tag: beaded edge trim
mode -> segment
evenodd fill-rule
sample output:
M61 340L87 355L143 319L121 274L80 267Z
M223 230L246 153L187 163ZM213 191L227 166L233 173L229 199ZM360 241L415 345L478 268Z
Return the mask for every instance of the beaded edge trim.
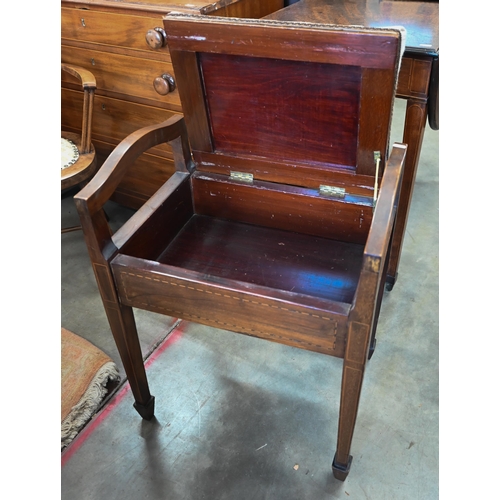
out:
M191 14L172 11L162 18L166 20L180 19L191 20L208 24L224 21L231 24L245 24L259 26L289 27L310 28L327 31L337 31L374 32L391 33L399 31L397 28L387 27L370 27L362 25L350 25L326 24L298 21L286 21L263 19L230 18L219 16L209 16L198 14Z

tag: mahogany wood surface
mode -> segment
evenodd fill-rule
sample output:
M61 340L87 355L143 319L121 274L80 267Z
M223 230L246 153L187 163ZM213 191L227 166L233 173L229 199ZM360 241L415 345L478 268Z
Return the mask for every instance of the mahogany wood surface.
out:
M120 254L111 263L117 288L123 303L138 308L182 318L203 324L338 357L343 357L349 305L290 292L269 288L255 284L251 285L231 279L218 278L201 273L151 261L146 261Z
M370 231L365 247L361 275L352 308L349 314L349 321L343 368L337 447L332 466L336 479L344 480L349 472L352 460L349 453L354 432L367 358L370 353L370 342L374 337L373 324L381 299L381 295L386 278L382 271L386 271L384 264L387 260L394 222L396 213L394 209L400 192L401 174L400 167L405 158L406 148L395 145L390 156L381 188L381 196L375 210L373 227L378 224L379 231Z
M364 245L320 238L294 232L258 226L216 218L196 215L184 226L175 239L158 258L159 262L213 276L264 286L270 288L328 299L334 301L348 303L352 302L358 281L363 253Z
M310 190L297 187L256 181L251 184L230 182L227 177L215 175L199 175L195 173L192 177L194 209L195 213L272 228L287 230L292 229L296 232L313 236L332 238L346 242L364 244L372 222L373 198L347 195L343 200L320 194L318 190ZM251 206L252 210L247 209Z
M374 175L363 175L356 173L355 169L337 165L332 169L333 164L327 165L311 161L304 163L282 160L271 160L267 158L257 157L248 158L243 155L235 156L230 156L218 153L195 151L193 155L197 166L197 171L217 174L230 175L231 171L252 173L256 179L272 182L282 182L285 177L290 185L316 189L322 184L344 186L349 194L373 198L374 182Z
M375 331L399 196L406 146L398 143L388 154L389 125L395 90L400 44L399 31L303 25L299 38L296 24L176 15L166 17L164 23L185 117L175 116L163 123L139 130L120 143L91 182L75 198L101 295L141 416L150 420L154 414L154 399L150 394L131 308L139 308L330 355L344 358L337 446L332 468L336 478L344 480L353 458L349 454L357 414L364 371ZM298 154L298 164L317 172L318 181L322 172L330 172L328 179L358 187L339 199L286 173L293 160L283 154L289 144L275 136L276 152L265 136L259 144L259 119L237 121L228 116L229 127L222 120L225 101L216 97L230 91L251 101L253 90L218 85L217 64L221 75L229 75L228 60L248 63L258 73L256 58L291 61L273 72L270 67L274 92L267 89L255 96L257 104L268 103L273 111L301 118L296 127L318 132L323 142L308 141L310 155ZM139 154L164 142L170 142L177 172L112 236L102 210ZM318 128L315 111L298 113L281 100L281 92L307 62L324 65L310 91L316 95L307 102L321 102L323 94L338 102L333 108L337 114ZM348 124L353 102L359 103L358 134L348 153L324 129L336 130L335 120ZM249 181L228 175L226 167L234 160L255 175ZM350 85L347 99L342 91L332 94L326 74ZM381 181L375 208L365 186L366 180ZM273 182L259 178L259 170L266 165L279 165ZM232 128L244 128L249 140L237 129L234 142L221 137ZM379 175L375 180L375 152L383 157ZM332 164L324 156L324 141L330 141ZM235 85L251 74L246 68L232 81ZM378 94L373 88L382 81L390 86ZM348 169L335 163L340 158L350 158ZM379 100L363 98L372 92L383 97ZM254 47L253 40L267 40L271 43ZM256 147L241 152L241 144L251 143ZM203 158L203 170L198 171L197 159ZM364 149L376 147L369 159ZM266 112L261 108L262 123L266 124ZM300 38L306 43L297 51ZM189 144L195 151L193 162Z
M427 119L431 128L435 130L439 129L439 2L399 2L380 0L302 0L267 16L266 19L346 25L359 25L375 27L388 26L404 26L407 32L406 47L402 60L396 96L407 100L406 117L402 141L408 145L408 150L397 220L391 250L391 256L388 271L388 289L392 288L397 279L397 273L403 244L404 236L423 137Z
M294 61L256 57L237 58L239 56L202 54L203 79L206 90L215 151L242 154L296 162L309 162L313 150L315 162L351 167L355 166L359 113L359 98L362 74L360 68L355 66L338 69L330 64L305 62L300 64ZM285 85L275 75L284 71L293 76ZM329 131L330 143L324 141L324 129ZM332 142L340 145L332 152ZM339 116L338 120L332 123L331 116ZM311 113L315 116L315 120L307 120ZM247 130L255 130L249 137ZM287 113L281 111L286 107Z

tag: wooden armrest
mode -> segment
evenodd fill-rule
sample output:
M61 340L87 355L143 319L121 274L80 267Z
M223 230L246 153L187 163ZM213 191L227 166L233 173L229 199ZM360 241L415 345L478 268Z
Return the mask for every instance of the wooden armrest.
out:
M407 149L407 145L396 143L393 147L385 169L380 190L380 195L377 201L370 230L365 247L363 263L363 270L379 273L381 271L382 265L388 246L391 235L391 229L395 217L399 194L399 187L401 182L404 162Z
M360 278L349 317L350 324L359 323L371 332L376 324L375 312L372 306L375 302L380 306L383 281L384 263L386 262L398 203L399 192L407 146L403 144L395 144L388 160L383 177L379 196L375 209L370 230L365 247ZM368 344L366 344L366 354L368 354Z
M190 171L192 167L192 162L184 120L182 115L175 115L162 123L142 128L131 134L127 137L114 149L90 183L86 186L75 196L75 200L80 200L86 204L90 215L95 214L107 202L118 186L128 169L140 155L149 149L159 144L181 139L172 145L175 165L178 171Z
M69 65L61 62L61 69L72 75L80 80L84 89L96 89L96 80L94 76L90 71L78 66Z
M112 240L112 235L102 208L117 188L127 170L142 153L159 144L169 142L173 150L175 167L178 172L190 173L193 167L193 163L184 120L182 115L175 115L164 122L143 128L131 134L120 143L109 156L93 179L75 196L75 202L81 221L90 256L93 262L107 263L111 257L116 251L116 247Z

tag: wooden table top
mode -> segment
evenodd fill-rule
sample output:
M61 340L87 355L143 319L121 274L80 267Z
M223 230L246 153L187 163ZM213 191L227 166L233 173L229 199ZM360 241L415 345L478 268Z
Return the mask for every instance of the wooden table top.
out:
M421 53L434 56L438 56L439 42L439 3L429 2L372 0L301 0L266 17L266 19L289 21L297 21L346 25L360 25L374 27L404 26L407 31L406 48L406 53Z

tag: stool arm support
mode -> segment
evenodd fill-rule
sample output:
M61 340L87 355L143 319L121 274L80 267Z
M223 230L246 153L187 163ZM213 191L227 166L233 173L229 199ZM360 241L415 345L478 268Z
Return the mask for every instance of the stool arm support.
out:
M193 168L193 163L184 120L182 115L176 115L161 123L143 128L131 134L116 147L93 178L75 197L75 203L81 220L84 233L92 262L98 261L102 263L108 262L116 252L116 248L111 240L112 234L102 209L104 205L110 198L120 183L129 168L140 155L149 149L159 144L169 142L173 149L175 166L178 172L189 174Z
M389 240L391 236L391 230L394 223L397 207L407 146L403 144L396 143L393 148L384 171L379 197L376 203L372 223L365 247L363 265L364 270L375 272L381 271L382 267L388 247Z
M369 311L361 304L364 302L373 304L376 299L378 291L378 282L382 277L384 266L386 260L396 215L407 146L396 142L390 155L384 171L379 197L377 201L370 229L364 251L362 269L359 283L350 316L351 319L364 324L371 325L373 318L359 313L359 311ZM375 281L371 280L375 276Z
M170 144L174 150L174 159L177 171L190 171L192 167L192 161L184 121L182 115L177 115L159 124L142 128L134 132L117 145L89 184L82 189L75 198L83 201L87 204L90 215L96 214L110 198L120 183L129 168L140 155L149 149L160 144L180 139L180 144Z

